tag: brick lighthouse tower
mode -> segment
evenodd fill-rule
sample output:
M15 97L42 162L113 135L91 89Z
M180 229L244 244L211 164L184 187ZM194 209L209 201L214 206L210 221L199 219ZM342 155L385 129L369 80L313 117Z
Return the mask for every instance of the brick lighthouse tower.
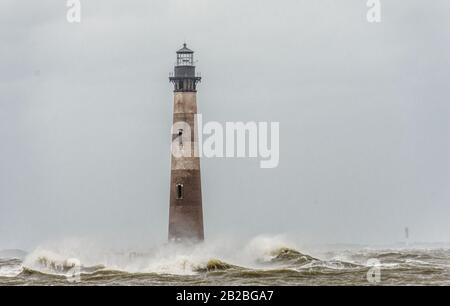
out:
M196 126L195 122L197 113L196 86L201 79L195 72L193 53L184 43L183 47L176 52L177 56L174 72L170 74L170 80L174 85L174 96L172 138L171 174L170 191L169 230L169 241L203 241L204 237L201 186L200 163L198 152L198 138L195 130Z

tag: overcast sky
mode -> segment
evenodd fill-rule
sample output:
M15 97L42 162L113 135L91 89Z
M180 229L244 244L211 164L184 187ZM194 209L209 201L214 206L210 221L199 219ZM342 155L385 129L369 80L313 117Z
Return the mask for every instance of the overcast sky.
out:
M170 131L172 116L172 89L167 76L173 68L175 53L185 40L194 51L203 79L198 92L199 111L205 121L280 121L280 163L277 169L260 169L257 159L202 159L205 232L207 240L229 234L250 237L260 234L289 234L300 241L324 243L388 243L402 240L404 227L409 225L412 241L450 241L450 2L446 0L382 0L382 23L368 24L366 1L236 0L119 1L105 0L82 1L82 23L67 23L65 0L1 0L0 9L0 248L32 248L44 242L72 237L103 237L125 243L149 244L166 241L168 221L170 156Z

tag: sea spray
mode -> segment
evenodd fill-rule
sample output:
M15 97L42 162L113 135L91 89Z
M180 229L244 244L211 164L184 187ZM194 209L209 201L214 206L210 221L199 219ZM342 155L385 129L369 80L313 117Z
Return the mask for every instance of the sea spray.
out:
M322 254L312 257L285 238L265 236L260 236L248 241L216 239L211 242L188 246L176 244L164 244L144 250L121 250L103 247L96 243L64 242L42 245L29 254L24 262L19 259L0 259L0 284L55 285L79 284L69 282L63 271L73 263L72 259L78 259L82 265L80 283L88 285L283 285L368 285L366 275L371 268L367 263L374 258L380 262L381 283L390 284L414 284L419 285L434 284L449 285L450 249L382 249L349 249L345 246L324 250ZM337 260L337 258L348 258L348 262Z
M74 258L79 260L84 269L91 267L97 267L109 270L114 270L132 273L150 273L184 275L194 275L201 271L215 270L233 266L240 266L254 269L267 267L260 264L270 262L277 250L284 248L295 248L294 244L288 241L285 236L278 236L259 236L247 241L234 241L228 238L218 239L208 242L187 245L176 243L167 243L138 252L127 250L113 250L100 246L93 241L72 239L68 239L61 242L48 244L37 248L27 256L24 262L26 267L47 273L53 271L57 273L63 272L68 268L67 259ZM216 269L211 268L216 265Z

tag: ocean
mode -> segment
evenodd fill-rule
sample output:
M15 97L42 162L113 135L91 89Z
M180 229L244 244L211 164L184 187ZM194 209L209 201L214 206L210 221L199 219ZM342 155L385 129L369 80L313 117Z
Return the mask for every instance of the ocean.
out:
M21 251L0 252L0 285L71 285L169 285L173 286L184 285L331 285L450 285L450 249L446 246L423 245L379 247L336 245L310 248L306 251L284 241L270 238L256 238L246 243L236 244L225 241L192 245L167 244L139 252L96 249L88 245L79 244L69 247L65 244L55 247L39 247L29 253Z

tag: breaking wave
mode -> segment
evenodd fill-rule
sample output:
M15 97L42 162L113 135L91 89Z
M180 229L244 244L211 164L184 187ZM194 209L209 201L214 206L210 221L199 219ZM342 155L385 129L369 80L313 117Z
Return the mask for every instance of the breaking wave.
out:
M412 278L415 273L423 273L419 281L427 282L424 274L439 284L448 283L450 251L370 250L321 253L317 256L301 252L300 248L283 237L270 237L262 236L243 243L238 243L231 241L218 241L193 245L167 244L144 251L113 251L97 247L93 244L81 242L42 246L29 253L24 259L0 259L0 283L25 284L67 284L67 277L77 271L83 280L83 284L159 285L170 284L199 285L203 284L228 285L280 285L303 284L311 285L318 284L367 284L366 273L371 267L367 265L367 259L374 258L380 260L383 273L393 273L390 278L401 283L415 283L418 279L403 279L403 271L414 271L405 274Z
M259 237L252 240L247 245L230 247L229 244L218 244L212 245L204 243L196 245L167 244L145 252L105 252L93 255L80 254L77 256L73 250L51 250L42 247L35 250L24 259L23 266L27 273L36 272L48 274L63 275L75 267L79 267L82 274L108 270L129 273L148 273L182 275L193 275L204 272L232 270L258 270L277 269L281 266L290 267L300 267L318 260L308 255L304 254L276 239Z
M144 252L113 252L88 250L71 247L66 243L61 246L56 246L39 247L25 257L21 265L23 269L22 274L30 274L39 273L49 275L64 276L77 266L82 274L92 274L102 271L114 271L126 273L151 273L167 275L195 275L199 273L224 271L231 270L235 271L254 270L275 270L281 267L295 269L310 264L319 265L320 261L312 256L302 253L294 248L292 244L287 242L279 237L265 237L261 236L241 245L236 244L232 246L228 241L212 244L204 243L196 245L167 244ZM90 244L77 243L76 246Z

